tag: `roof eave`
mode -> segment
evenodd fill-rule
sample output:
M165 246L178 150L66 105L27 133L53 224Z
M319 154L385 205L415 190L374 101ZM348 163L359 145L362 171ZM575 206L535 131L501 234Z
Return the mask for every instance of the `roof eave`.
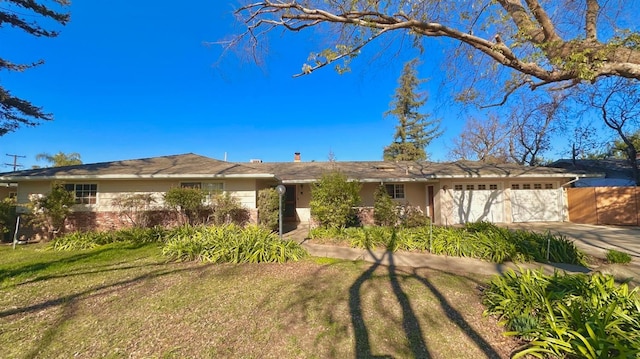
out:
M275 178L275 175L271 174L161 174L139 175L132 175L129 174L125 175L70 175L48 176L14 176L0 177L0 182L13 182L36 181L61 180L121 180L144 179L268 179Z

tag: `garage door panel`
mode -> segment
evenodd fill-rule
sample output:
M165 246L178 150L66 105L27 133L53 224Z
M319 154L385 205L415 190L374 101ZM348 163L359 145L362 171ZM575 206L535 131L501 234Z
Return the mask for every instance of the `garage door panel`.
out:
M452 198L452 212L450 217L453 223L462 223L482 221L494 222L495 223L504 222L504 195L502 190L475 190L473 191L453 191Z
M511 192L512 222L537 222L544 221L548 222L563 221L562 207L562 193L560 188L555 190L515 190Z

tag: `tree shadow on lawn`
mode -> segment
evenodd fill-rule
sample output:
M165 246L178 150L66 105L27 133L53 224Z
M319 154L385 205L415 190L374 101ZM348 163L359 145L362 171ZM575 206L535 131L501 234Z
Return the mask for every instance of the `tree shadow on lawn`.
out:
M348 297L338 296L331 302L321 301L327 308L323 310L325 325L341 325L342 336L353 335L353 354L356 359L375 358L393 358L397 356L419 358L429 358L451 355L455 357L455 353L434 352L434 348L429 347L426 336L436 329L424 327L425 319L417 314L409 294L403 289L402 284L415 279L419 284L411 288L423 288L428 291L418 295L433 297L448 320L456 326L478 349L487 358L499 358L503 356L477 331L470 324L434 284L416 269L400 269L396 267L393 252L386 252L378 257L372 251L368 252L376 260L355 279L348 289ZM329 275L320 273L330 266L322 266L308 283L301 283L294 296L301 295L294 304L289 308L291 312L306 313L317 301L316 297L322 295L323 291L330 290L338 291L344 288L335 286L331 280L335 274ZM380 322L401 328L402 335L398 338L381 337L380 328L371 328L371 306L372 294L374 297L374 315L378 316L376 325L380 327ZM350 323L354 334L350 334L346 323L340 321L340 313L335 313L342 304L347 304ZM393 354L374 353L373 341L385 340L384 346ZM474 278L460 276L474 285L485 284ZM392 296L384 289L391 288ZM328 355L335 358L345 355Z
M36 277L23 281L14 285L17 287L38 282L61 278L69 278L77 276L96 274L109 272L124 271L124 270L139 269L147 267L152 267L163 266L167 264L162 262L158 262L156 263L148 263L139 265L135 265L119 266L116 264L105 266L95 266L98 268L102 267L105 269L99 269L80 271L72 271L67 273L59 274L44 275Z
M7 270L0 270L0 283L16 276L31 272L35 273L48 270L50 268L58 266L62 267L83 261L109 254L109 252L125 251L130 250L137 249L148 244L141 243L139 244L136 243L122 247L103 246L102 248L88 250L85 252L72 255L67 257L61 258L44 259L35 263L30 263ZM123 262L111 263L107 266L113 266ZM92 265L92 268L96 268L101 265ZM46 274L42 279L48 279ZM32 281L37 281L36 278L29 280ZM132 262L130 258L127 262L128 263Z
M38 357L40 352L45 349L54 341L59 330L67 321L73 318L80 300L107 295L148 280L161 277L172 274L193 270L192 266L187 268L169 269L157 269L130 279L124 279L116 282L94 286L82 291L62 296L34 304L9 309L0 311L0 318L5 318L15 315L32 313L58 307L62 308L62 312L50 327L46 329L41 339L30 352L25 355L25 358L33 358Z
M402 327L413 357L418 358L428 358L432 357L424 338L424 334L417 316L412 307L409 297L402 288L400 282L409 279L416 279L421 283L436 297L447 317L467 335L484 353L489 358L501 358L500 354L477 332L469 324L457 310L451 306L445 297L428 279L419 275L415 269L410 273L399 271L394 262L393 252L387 251L381 258L376 258L374 253L369 251L370 255L376 259L375 263L356 280L349 290L349 303L352 321L356 338L356 359L387 357L391 356L374 356L371 352L368 331L363 319L360 294L360 290L364 283L369 280L376 269L384 261L384 256L388 256L388 266L389 280L395 296L402 310Z

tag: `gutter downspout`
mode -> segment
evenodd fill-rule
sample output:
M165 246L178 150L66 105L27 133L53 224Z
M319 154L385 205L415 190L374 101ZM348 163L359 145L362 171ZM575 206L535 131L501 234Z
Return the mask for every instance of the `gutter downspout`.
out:
M580 178L578 177L574 177L576 178L568 182L561 185L559 186L561 187L565 187L565 186L573 183L579 180Z

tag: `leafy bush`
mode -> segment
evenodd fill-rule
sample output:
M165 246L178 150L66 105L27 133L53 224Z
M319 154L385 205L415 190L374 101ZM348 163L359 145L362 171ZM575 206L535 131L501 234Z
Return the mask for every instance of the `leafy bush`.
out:
M150 221L149 211L151 210L154 203L155 203L155 199L152 194L144 193L140 193L136 194L121 194L112 200L112 205L118 208L121 215L125 216L131 223L134 227L147 227Z
M271 229L272 230L278 230L279 220L279 213L280 205L279 203L280 197L274 188L260 190L258 193L257 208L258 206L258 220L259 224Z
M607 251L606 256L607 262L611 263L626 264L631 262L631 256L627 253L612 249L611 249Z
M4 198L0 203L0 239L4 239L5 233L9 233L15 227L16 217L16 203L14 199L8 198Z
M420 207L414 206L408 203L398 207L400 224L403 227L409 227L409 228L425 226L429 225L430 220L428 216L424 214Z
M510 269L504 275L494 278L483 293L483 302L487 307L485 314L496 316L512 331L507 334L519 336L529 343L512 356L516 358L532 355L541 358L549 355L573 358L634 358L640 355L640 301L637 288L629 292L627 284L617 285L612 276L597 273L591 276L559 274L545 275L541 271L521 270L519 275Z
M210 196L209 210L211 210L211 214L207 222L215 225L219 225L233 223L239 225L244 225L249 221L250 215L248 209L242 206L239 200L228 193L215 193Z
M172 210L176 211L184 224L195 224L203 221L200 215L204 208L204 202L206 198L206 193L199 188L173 187L164 194L164 203Z
M175 260L197 260L216 263L248 263L271 262L283 263L289 261L296 261L306 256L306 251L297 243L293 241L283 241L274 233L267 228L251 225L243 228L233 224L210 227L182 227L171 233L163 249L163 254Z
M380 185L374 193L374 209L373 216L375 224L381 226L395 226L398 222L399 218L397 213L396 204L388 193L384 185Z
M55 237L64 232L66 220L71 212L72 208L75 203L75 196L73 192L67 191L62 183L54 183L50 192L46 195L32 200L31 206L33 209L30 221L33 225L40 226L44 226L47 230L51 237Z
M345 175L339 172L335 171L323 175L320 180L312 185L310 208L312 217L323 227L345 227L349 223L354 221L355 215L354 207L360 202L360 196L359 194L361 186L358 182L349 181Z

